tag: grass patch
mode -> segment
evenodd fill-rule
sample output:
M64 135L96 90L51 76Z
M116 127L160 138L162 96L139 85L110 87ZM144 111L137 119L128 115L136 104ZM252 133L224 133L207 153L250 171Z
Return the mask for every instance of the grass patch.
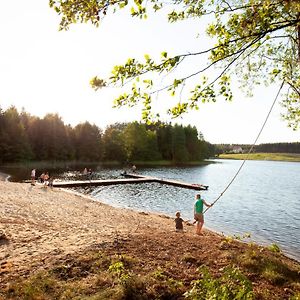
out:
M280 286L286 283L292 283L299 282L299 271L292 269L281 261L279 257L277 258L257 249L249 249L244 253L237 257L237 263L244 268L250 272L254 272L261 277L273 284Z
M286 153L250 153L249 155L247 154L221 154L220 153L219 158L224 159L228 159L245 160L243 159L252 160L260 160L281 161L300 162L300 154Z
M209 247L205 248L207 241L201 243L197 237L192 237L178 249L178 242L183 242L176 233L170 237L170 232L155 239L148 234L129 239L116 246L113 242L88 250L76 255L66 255L50 265L43 267L47 270L32 274L27 278L18 277L14 273L14 278L8 277L8 285L5 289L0 288L0 299L19 300L119 300L127 299L134 300L165 299L254 299L254 294L260 299L297 299L300 293L299 266L284 258L281 253L274 253L267 248L263 248L256 245L250 246L231 237L225 238L214 236L216 241L214 250ZM225 244L226 250L220 250L219 244Z
M237 268L233 268L229 267L224 269L222 276L218 278L213 277L205 266L199 270L202 278L193 282L190 290L185 293L185 297L192 300L197 299L220 299L224 300L241 299L249 300L254 299L254 294L252 284Z

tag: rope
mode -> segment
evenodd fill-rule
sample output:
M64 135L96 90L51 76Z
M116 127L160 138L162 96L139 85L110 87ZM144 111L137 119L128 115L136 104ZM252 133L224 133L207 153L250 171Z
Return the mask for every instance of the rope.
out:
M206 208L203 213L203 214L220 199L234 181L243 167L250 154L253 149L263 130L272 111L279 95L282 88L284 84L284 81L282 81L281 85L273 102L268 113L262 126L255 140L249 150L245 158L240 166L238 170L231 180L217 198L212 202L211 206Z

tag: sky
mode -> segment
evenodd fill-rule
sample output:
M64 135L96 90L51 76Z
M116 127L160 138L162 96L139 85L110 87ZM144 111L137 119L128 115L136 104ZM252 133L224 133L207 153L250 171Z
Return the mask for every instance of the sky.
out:
M17 0L13 1L0 1L0 108L5 109L13 105L20 110L24 108L26 112L42 118L48 113L58 113L64 122L73 126L86 121L95 124L104 130L107 125L117 122L128 122L141 119L140 111L136 108L113 109L113 100L122 91L117 88L105 88L94 92L88 83L93 76L108 77L114 65L123 63L130 57L143 58L145 53L157 57L163 51L173 54L183 53L206 48L211 42L203 35L204 25L198 21L190 21L179 24L168 24L161 16L151 16L146 21L132 18L125 12L105 18L98 29L89 24L73 24L68 31L59 31L59 17L48 5L48 0ZM254 96L248 99L235 85L235 99L231 104L220 100L215 103L200 104L200 109L173 121L180 124L196 126L207 141L214 143L253 144L280 86L261 87L254 90ZM257 143L288 142L300 142L300 130L292 131L279 115L284 111L277 102ZM165 93L161 93L156 100L155 108L164 112L169 100ZM181 71L186 73L197 70L204 61L188 62ZM161 84L165 83L167 79L161 78ZM164 121L171 121L165 117Z

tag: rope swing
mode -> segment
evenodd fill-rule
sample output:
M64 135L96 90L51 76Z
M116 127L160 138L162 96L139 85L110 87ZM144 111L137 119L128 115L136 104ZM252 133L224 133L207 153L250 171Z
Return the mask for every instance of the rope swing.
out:
M253 149L263 130L272 111L274 107L282 88L283 88L284 82L284 80L283 80L278 91L276 96L271 106L263 124L255 140L249 150L246 156L236 173L231 180L217 198L212 202L211 206L206 208L203 213L203 214L219 200L227 190L234 181L243 167L250 154Z

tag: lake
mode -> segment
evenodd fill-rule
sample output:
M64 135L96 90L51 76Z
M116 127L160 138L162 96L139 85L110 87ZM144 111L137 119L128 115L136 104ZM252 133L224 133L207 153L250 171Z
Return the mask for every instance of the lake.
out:
M251 237L244 241L253 241L263 245L277 244L285 254L300 261L300 163L265 161L247 161L235 181L213 207L205 213L205 227L227 235L236 235L241 236L250 233ZM142 211L162 213L175 218L176 211L180 211L183 219L193 221L193 210L194 198L197 191L156 183L142 183L88 188L76 190L89 194L93 197L113 206L130 208ZM236 173L242 162L237 160L213 160L213 163L192 167L174 167L138 168L138 173L161 178L174 179L191 183L200 183L209 186L209 190L201 192L203 198L211 203L218 197ZM94 179L120 178L121 169L94 167ZM63 172L56 170L56 176L73 180L76 175L74 171Z

